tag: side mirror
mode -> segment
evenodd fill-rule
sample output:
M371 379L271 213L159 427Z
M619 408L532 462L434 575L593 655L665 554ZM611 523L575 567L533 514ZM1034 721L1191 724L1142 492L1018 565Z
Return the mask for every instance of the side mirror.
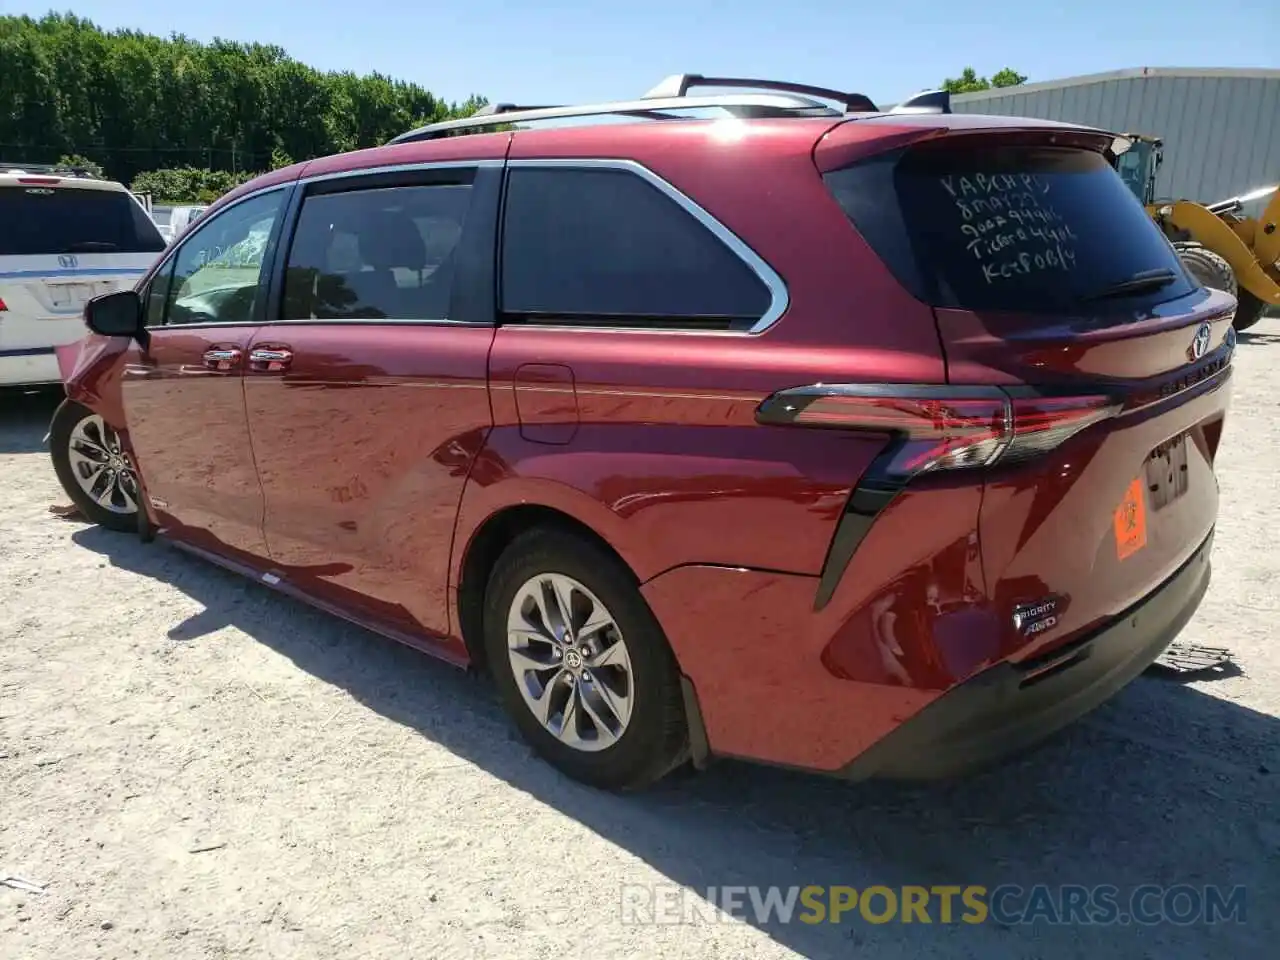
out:
M84 313L85 322L91 331L104 336L125 336L143 341L146 337L141 299L134 290L123 290L95 297L87 303Z

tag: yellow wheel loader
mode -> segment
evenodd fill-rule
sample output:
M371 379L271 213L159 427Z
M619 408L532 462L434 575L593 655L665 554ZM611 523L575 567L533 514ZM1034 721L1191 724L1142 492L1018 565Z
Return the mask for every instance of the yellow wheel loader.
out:
M1207 204L1186 200L1168 200L1155 198L1156 175L1163 160L1163 142L1158 138L1128 132L1115 146L1113 160L1118 172L1173 244L1186 267L1203 285L1227 291L1237 297L1238 305L1234 325L1240 331L1254 325L1268 306L1280 306L1280 189L1275 185L1255 190L1241 196ZM1259 218L1246 217L1243 205L1270 195L1271 199Z

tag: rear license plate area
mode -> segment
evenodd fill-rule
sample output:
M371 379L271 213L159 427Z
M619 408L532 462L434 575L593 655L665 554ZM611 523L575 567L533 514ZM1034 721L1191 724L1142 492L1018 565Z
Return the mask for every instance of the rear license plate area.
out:
M48 284L50 300L53 307L65 309L83 306L93 295L93 285L86 283L59 283L57 284Z
M1153 511L1158 511L1186 494L1189 484L1188 456L1187 451L1188 435L1183 433L1157 446L1148 456L1145 466L1145 476L1150 504Z

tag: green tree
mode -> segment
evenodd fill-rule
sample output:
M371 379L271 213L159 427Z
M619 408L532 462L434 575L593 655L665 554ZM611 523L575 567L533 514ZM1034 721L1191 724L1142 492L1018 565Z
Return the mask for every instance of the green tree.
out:
M149 193L155 203L210 203L239 184L251 178L256 174L249 173L211 170L189 167L148 171L140 174L130 183L130 189L136 193Z
M991 86L997 88L1002 88L1020 85L1026 82L1027 77L1010 68L1004 68L991 77Z
M989 78L978 75L973 67L965 67L958 78L946 78L942 84L942 89L954 94L984 91L994 87L999 88L1015 86L1024 83L1027 77L1010 68L1004 68Z
M60 157L55 166L69 170L82 170L99 179L105 176L103 168L97 163L82 156L73 154Z
M218 39L206 44L178 34L162 37L131 30L105 31L74 14L50 14L44 17L0 16L0 155L4 160L48 163L73 155L99 164L109 176L129 183L148 170L200 169L233 173L270 169L280 154L300 160L341 151L375 146L416 125L472 112L487 101L475 96L460 104L446 102L420 86L377 74L321 72L293 59L280 47Z

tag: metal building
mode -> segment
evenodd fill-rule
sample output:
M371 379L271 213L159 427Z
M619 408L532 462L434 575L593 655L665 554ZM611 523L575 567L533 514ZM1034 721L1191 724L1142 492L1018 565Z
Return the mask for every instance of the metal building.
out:
M956 112L1018 115L1085 124L1117 132L1132 132L1160 136L1164 141L1164 161L1157 179L1156 196L1212 202L1244 194L1250 190L1280 181L1280 69L1191 69L1143 67L953 96L951 105Z

